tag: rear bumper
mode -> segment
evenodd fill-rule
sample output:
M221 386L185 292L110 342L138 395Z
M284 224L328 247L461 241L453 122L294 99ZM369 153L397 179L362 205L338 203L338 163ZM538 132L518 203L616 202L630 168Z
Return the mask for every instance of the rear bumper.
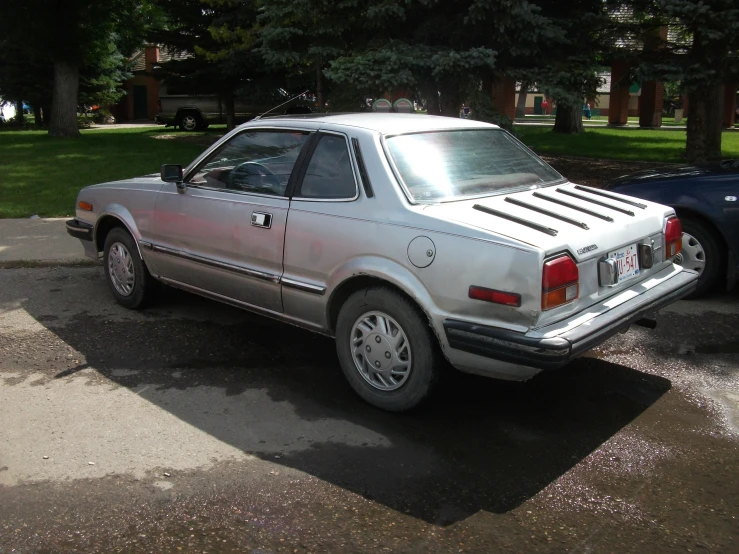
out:
M577 314L568 320L524 334L503 329L450 319L444 321L445 334L451 348L492 359L532 367L542 370L559 368L646 316L680 299L695 290L698 275L689 270L682 270L638 295L582 323L577 324L583 313ZM593 309L598 309L607 305L610 299ZM641 283L630 290L645 286Z
M73 237L85 241L93 241L93 232L94 228L92 225L73 219L66 222L66 229L68 234Z

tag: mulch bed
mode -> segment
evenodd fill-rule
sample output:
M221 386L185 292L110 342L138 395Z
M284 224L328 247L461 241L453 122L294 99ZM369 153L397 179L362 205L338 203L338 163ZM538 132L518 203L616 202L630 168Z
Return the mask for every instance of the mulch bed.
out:
M558 156L543 155L542 158L564 176L572 182L599 188L611 180L621 176L645 169L668 165L663 163L624 161L584 158L580 157Z

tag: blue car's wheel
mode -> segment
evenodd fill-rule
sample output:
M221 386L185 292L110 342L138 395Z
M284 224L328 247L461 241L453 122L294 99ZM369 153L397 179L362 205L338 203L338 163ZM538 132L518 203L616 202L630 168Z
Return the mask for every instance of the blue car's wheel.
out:
M700 276L696 290L689 298L701 296L709 292L720 284L724 257L718 240L710 229L695 219L684 216L680 218L683 230L682 251L676 258L676 262L684 267L698 272Z

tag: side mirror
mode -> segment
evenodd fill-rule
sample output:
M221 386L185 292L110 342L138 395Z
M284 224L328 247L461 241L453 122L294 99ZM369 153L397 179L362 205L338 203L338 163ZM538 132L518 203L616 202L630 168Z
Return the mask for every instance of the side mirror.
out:
M166 182L174 182L178 183L183 181L183 169L181 165L171 164L163 164L161 166L160 175L162 180Z

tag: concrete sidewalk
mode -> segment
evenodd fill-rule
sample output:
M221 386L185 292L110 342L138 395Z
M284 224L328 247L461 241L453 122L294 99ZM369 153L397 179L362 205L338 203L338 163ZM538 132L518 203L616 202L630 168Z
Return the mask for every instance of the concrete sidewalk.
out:
M66 265L84 263L94 263L89 258L85 257L83 247L80 241L68 235L66 231L65 223L69 218L49 218L47 219L0 219L0 267L10 267L19 265L34 264L52 265L58 263Z

